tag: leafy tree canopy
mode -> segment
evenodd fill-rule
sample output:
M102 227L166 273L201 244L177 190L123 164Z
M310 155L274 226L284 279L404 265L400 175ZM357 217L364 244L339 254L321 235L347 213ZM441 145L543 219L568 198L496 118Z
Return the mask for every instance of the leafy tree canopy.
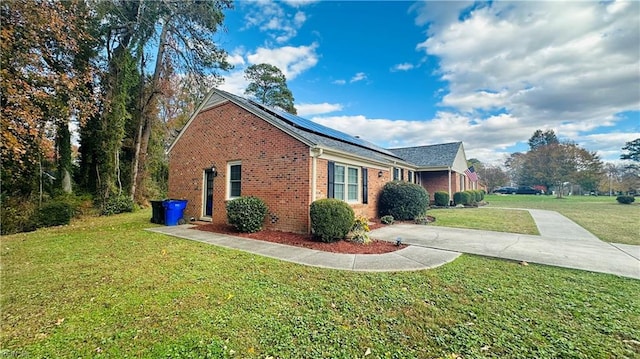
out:
M280 108L292 114L297 114L294 104L294 98L292 93L287 86L285 76L278 67L268 64L263 63L250 66L245 71L245 78L250 82L244 93L251 96L266 105Z

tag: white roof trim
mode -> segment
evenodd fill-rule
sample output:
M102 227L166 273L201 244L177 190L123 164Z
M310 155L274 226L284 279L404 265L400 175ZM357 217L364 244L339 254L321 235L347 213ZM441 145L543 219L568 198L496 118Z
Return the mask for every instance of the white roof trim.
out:
M227 96L223 93L214 88L214 89L209 92L200 105L182 129L170 147L167 152L171 152L174 146L181 137L182 135L200 113L205 110L227 102L231 102L265 121L286 133L288 135L310 147L317 145L311 142L285 127L280 125L278 122L271 120L272 115L262 111L258 112L253 109L246 106L241 102L237 101L232 97ZM212 102L210 101L214 94L221 97Z

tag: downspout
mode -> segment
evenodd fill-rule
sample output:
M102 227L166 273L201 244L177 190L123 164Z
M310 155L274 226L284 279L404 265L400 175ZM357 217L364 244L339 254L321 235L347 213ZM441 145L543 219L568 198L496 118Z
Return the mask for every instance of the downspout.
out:
M311 148L310 154L312 161L312 170L311 189L312 193L311 194L311 204L315 201L317 197L317 158L322 155L323 151L322 148L317 148ZM309 212L307 215L307 228L308 233L311 233L311 222Z
M452 167L448 167L448 189L450 201L450 204L453 199L452 194L452 188L451 190L452 185L451 168Z
M317 158L323 154L323 152L322 148L312 148L311 152L312 162L312 177L311 186L312 194L311 199L313 203L316 200L317 196Z

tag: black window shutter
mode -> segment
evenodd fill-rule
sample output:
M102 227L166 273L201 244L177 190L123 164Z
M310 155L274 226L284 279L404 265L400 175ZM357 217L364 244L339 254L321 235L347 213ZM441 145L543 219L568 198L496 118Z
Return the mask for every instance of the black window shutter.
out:
M400 176L399 180L404 180L404 169L400 169Z
M327 198L334 198L334 189L335 169L335 163L331 161L328 161L328 179L327 184L328 182L327 194Z
M363 166L361 170L362 174L362 186L363 190L362 197L362 203L367 205L368 201L368 169L364 167Z

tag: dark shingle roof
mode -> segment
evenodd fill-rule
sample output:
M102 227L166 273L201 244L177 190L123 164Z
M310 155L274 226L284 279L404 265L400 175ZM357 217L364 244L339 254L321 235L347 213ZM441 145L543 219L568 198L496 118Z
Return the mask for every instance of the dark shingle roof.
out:
M252 112L262 117L271 121L303 138L308 142L314 144L378 161L401 160L403 159L391 151L364 140L324 126L297 116L283 113L283 112L230 93L216 89L217 92L250 110Z
M462 143L463 142L454 142L450 143L432 145L391 149L389 150L406 161L414 164L419 167L448 167L452 166Z

